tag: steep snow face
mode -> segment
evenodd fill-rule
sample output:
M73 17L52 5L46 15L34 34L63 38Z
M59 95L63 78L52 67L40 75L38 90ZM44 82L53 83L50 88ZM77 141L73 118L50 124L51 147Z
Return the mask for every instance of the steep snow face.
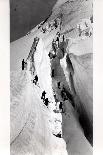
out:
M72 155L76 154L85 155L92 155L92 147L91 147L89 138L92 136L91 132L92 126L92 85L92 53L92 35L91 30L92 32L91 23L89 26L85 21L90 20L92 13L92 0L77 0L73 1L58 1L55 10L54 8L51 15L48 19L43 25L43 28L47 27L48 22L50 25L57 17L62 19L61 22L61 26L56 29L51 29L45 32L45 33L36 27L27 35L11 44L11 70L16 70L13 78L15 82L15 77L21 80L20 89L23 83L24 76L20 71L20 76L17 75L21 68L21 63L22 59L26 59L31 48L33 40L36 36L40 38L37 48L37 50L34 56L36 72L38 76L39 87L30 83L32 78L28 71L26 71L26 76L29 80L29 83L23 85L23 88L19 95L13 98L15 95L15 88L12 89L11 94L12 98L11 103L12 103L14 102L15 110L11 110L11 119L11 130L11 142L14 141L11 145L11 154L23 155L28 154L47 155L64 155L68 153ZM70 77L71 70L70 65L66 60L66 55L63 59L55 58L53 63L51 66L48 54L52 49L52 40L55 38L58 31L63 35L64 34L66 39L68 39L68 45L66 50L68 55L70 56L70 60L73 68L72 71L72 81ZM64 105L65 113L61 116L57 116L52 112L55 107L52 103L50 109L45 106L41 99L41 95L43 90L45 90L50 101L54 102L53 92L52 87L56 91L59 100L62 100ZM69 89L71 88L75 105L75 109L72 105L70 101L64 101L61 96L61 91L57 87L57 82L60 81L62 86L70 93ZM53 137L51 130L54 132L56 127L55 118L57 119L59 118L62 122L62 132L65 143L61 137L60 139L54 136ZM55 71L55 77L51 80L51 68L54 67ZM86 123L82 121L81 126L79 118L83 116ZM87 134L89 130L89 134L90 134L88 139ZM88 130L85 132L85 126ZM17 103L19 104L15 104L16 100L18 100ZM14 84L18 86L18 82ZM12 104L11 105L11 109L13 108ZM85 119L84 114L84 112L86 117ZM19 114L19 110L20 112L20 117ZM30 112L30 115L27 114Z
M80 56L75 56L72 54L70 55L70 59L71 59L74 71L73 82L74 80L74 86L77 93L81 101L81 108L84 112L84 116L88 115L87 116L87 117L90 122L89 121L90 125L91 129L92 128L93 122L93 98L92 100L93 92L93 79L92 75L93 77L92 71L93 73L93 63L92 65L93 61L93 56L90 52L89 54L87 54ZM79 74L82 73L82 76Z
M32 78L29 71L19 72L12 73L11 78L11 128L11 155L23 155L27 154L34 155L62 155L67 155L66 147L65 143L63 139L60 139L54 136L53 135L51 131L53 128L51 130L51 124L54 124L49 122L54 120L52 119L51 121L51 113L44 105L40 98L41 94L41 90L38 86L33 86L31 80ZM17 79L19 78L20 79L15 81L15 74Z
M88 136L86 136L91 142L91 136L93 133L93 99L92 101L93 94L93 77L92 73L93 67L92 69L93 64L92 55L93 57L92 53L88 53L90 54L86 54L79 56L73 54L69 54L69 58L71 59L68 61L67 60L67 65L65 65L66 60L65 57L61 60L61 65L64 71L67 81L70 86L71 91L74 97L74 103L76 108L80 115L80 119L83 126L84 126L84 133ZM69 61L72 63L72 69L74 70L71 70L70 66L70 62ZM70 74L72 74L72 78L71 76ZM87 127L86 129L85 127L86 125ZM88 135L89 133L90 135Z

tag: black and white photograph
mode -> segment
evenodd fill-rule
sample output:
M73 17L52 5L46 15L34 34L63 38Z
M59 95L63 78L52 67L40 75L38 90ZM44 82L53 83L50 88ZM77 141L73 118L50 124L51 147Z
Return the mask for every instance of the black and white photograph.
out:
M93 0L10 0L10 155L93 155Z

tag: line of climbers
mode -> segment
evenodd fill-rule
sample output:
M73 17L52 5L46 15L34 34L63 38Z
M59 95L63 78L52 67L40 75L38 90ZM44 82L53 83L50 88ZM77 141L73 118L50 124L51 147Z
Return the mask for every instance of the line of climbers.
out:
M64 109L64 105L63 107L64 102L69 100L73 105L73 99L71 93L69 93L69 91L64 88L66 87L62 86L61 88L61 83L60 81L56 84L58 85L58 89L60 89L61 98L63 99L59 100L58 101L57 96L54 90L53 89L54 93L55 105L55 109L53 111L56 115L55 119L54 120L54 124L58 123L56 124L58 124L53 132L53 136L54 135L59 138L62 138L62 119L61 121L62 115L60 114L65 113L66 115L66 111ZM68 44L68 40L66 40L63 34L62 39L60 34L61 33L57 32L56 37L56 39L53 39L52 44L52 53L49 53L49 55L50 59L54 59L52 58L59 57L57 58L62 59L64 56L66 52L66 49ZM44 103L48 108L49 102L48 98L46 98L46 92L44 91L43 90L41 100L42 98Z
M56 39L53 39L52 44L52 50L49 52L48 57L49 55L50 59L56 58L54 57L59 57L57 58L62 59L63 58L65 53L66 53L66 48L68 44L68 40L66 38L66 41L64 35L61 36L59 32L57 32L56 37Z
M60 59L62 59L64 56L66 52L66 48L68 43L67 39L66 41L64 36L63 34L62 39L60 34L61 33L57 32L56 37L56 39L53 39L52 44L52 51L55 53L49 53L50 60L51 59L56 57L56 56ZM53 110L54 114L58 114L58 116L56 115L54 122L55 125L55 121L59 122L59 126L63 126L62 125L60 113L64 113L65 112L63 108L63 103L64 101L69 99L69 100L71 99L72 100L71 94L70 94L66 91L64 87L62 89L59 81L58 83L58 89L61 89L61 93L62 101L59 101L56 99L56 95L54 93L54 98L56 102L55 103L55 109ZM23 58L22 65L22 70L27 70L28 66L28 63L30 63L29 70L31 73L31 75L34 75L35 71L34 60L35 62L34 57L34 53L35 55L37 45L39 41L39 38L37 37L35 37L31 49L27 58L25 62ZM46 96L46 94L45 90L44 90L41 95L41 100L42 98L43 102L47 107L48 109L50 101L49 100ZM61 127L58 127L61 129L55 129L58 131L54 131L53 134L58 137L61 138L62 136L62 132ZM38 82L38 77L39 76L35 75L33 81L33 82L36 86ZM59 119L60 116L60 121ZM52 58L51 56L52 54Z
M65 109L64 102L68 102L68 100L70 101L73 106L74 106L73 102L74 104L73 98L71 92L64 87L65 86L60 84L62 83L59 81L57 81L57 88L55 89L59 89L60 94L57 93L57 95L55 91L54 90L55 106L55 110L53 110L55 114L56 113L58 116L56 121L58 125L58 126L55 133L54 131L53 134L54 135L59 138L62 138L62 113L66 114L64 115L68 115L68 114ZM51 61L51 63L53 59L57 60L55 59L57 56L58 60L63 59L66 53L67 53L66 48L67 48L69 39L67 40L64 35L60 35L59 31L58 33L57 31L56 37L57 38L53 39L52 44L52 49L49 53L48 56L50 57ZM50 71L52 72L51 75L53 77L55 77L55 70ZM58 94L59 95L61 96L59 98ZM60 116L60 120L58 119ZM58 90L57 91L58 93Z
M30 66L29 70L29 72L30 70L33 75L35 71L34 60L34 54L36 50L37 45L39 41L39 38L37 37L35 37L31 48L27 58L25 62L23 58L22 65L22 70L27 70L27 65L29 60L30 64Z
M60 17L53 20L54 21L44 22L46 23L43 22L38 25L38 29L42 29L41 30L42 33L51 32L53 30L58 28L58 26L61 30L61 26L62 22L60 21L62 21Z
M34 57L34 53L35 55L37 45L39 41L39 38L37 37L35 37L31 48L27 58L25 62L24 58L22 61L22 70L26 70L29 69L29 70L31 73L31 75L35 75L34 77L33 78L32 82L36 85L38 85L38 76L36 75L35 74L35 69L34 60L35 62ZM30 66L28 68L28 65L30 62Z
M43 90L41 98L43 101L43 102L47 107L48 108L49 103L50 103L47 97L46 96L46 92L44 91Z
M68 100L73 101L71 94L63 87L64 88L58 88L62 90L61 91L62 102L61 100L60 103L56 97L56 95L54 92L55 104L56 102L55 106L57 108L53 111L56 113L64 113L65 112L63 108L63 102L62 101L64 101ZM46 94L45 89L42 93L41 99L42 99L44 104L48 107L49 103L50 103L47 97L46 98Z
M63 34L62 39L60 39L61 36L59 32L57 32L55 41L53 38L52 45L52 49L54 53L49 53L50 60L51 59L56 57L56 56L60 59L62 59L63 58L65 53L66 53L66 48L68 43L67 39L65 42L65 38ZM28 61L30 62L30 66L29 71L31 71L32 76L33 75L35 71L34 60L34 54L36 50L37 45L39 41L39 38L37 37L35 37L30 51L28 56L25 62L23 58L22 65L22 70L26 69L27 71L27 65ZM45 98L45 90L42 94L41 100L42 98L44 103L44 104L48 106L49 102L47 98ZM33 82L36 86L38 82L38 77L36 74L33 80ZM63 94L65 94L65 92L64 87L62 91L61 92L61 96L64 98L68 98L63 96L68 96ZM58 84L58 88L60 88L60 81ZM60 101L60 107L61 107L62 107L62 104ZM61 108L60 109L60 111L63 111L63 109Z

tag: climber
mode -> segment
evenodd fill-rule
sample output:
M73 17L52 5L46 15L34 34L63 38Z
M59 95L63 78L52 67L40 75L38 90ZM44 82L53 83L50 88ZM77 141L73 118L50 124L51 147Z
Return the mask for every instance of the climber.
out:
M57 32L56 36L57 35L59 38L60 36L60 32Z
M55 54L56 55L57 46L55 40L54 42L54 38L52 42L52 47Z
M45 33L46 31L46 29L42 27L42 32Z
M47 97L43 102L44 102L44 103L48 108L49 101Z
M59 138L63 138L62 137L61 131L57 134L52 134L55 136Z
M93 23L93 14L90 18L91 23Z
M61 96L63 99L63 101L68 100L68 99L64 86L61 92Z
M48 55L50 59L52 59L56 57L56 55L53 49L50 50Z
M51 21L51 32L54 28L54 21Z
M22 61L22 70L27 69L27 62L24 61L24 58Z
M54 21L54 25L55 29L59 26L58 25L56 18Z
M36 86L38 81L38 76L36 75L33 81L33 82Z
M24 70L25 66L25 62L23 58L22 63L22 70Z
M77 27L79 31L79 36L83 35L82 34L81 26L80 23Z
M44 102L45 98L46 92L44 90L42 93L41 100L42 98Z
M59 107L61 113L64 113L63 108L63 102L60 102Z
M48 55L50 59L54 58L55 56L54 57L53 53L49 52L49 54Z
M52 77L54 77L54 69L52 69L51 76Z
M63 42L65 39L63 34L63 36Z
M60 80L57 84L59 89L61 88L60 85Z
M57 48L59 48L59 37L57 35L56 42Z

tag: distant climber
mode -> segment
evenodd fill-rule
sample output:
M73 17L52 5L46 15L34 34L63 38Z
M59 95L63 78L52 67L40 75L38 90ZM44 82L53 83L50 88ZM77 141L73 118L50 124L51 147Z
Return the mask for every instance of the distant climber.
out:
M46 92L44 90L42 93L41 100L42 98L44 102L45 98Z
M64 86L61 92L61 96L63 100L63 101L68 100L68 99Z
M48 98L47 97L44 101L44 103L48 108L49 102Z
M51 76L52 77L54 77L54 69L52 69Z
M54 25L55 29L59 26L58 25L56 18L54 21Z
M22 63L22 70L24 70L25 66L25 62L23 58Z
M60 131L58 134L52 134L55 136L59 138L62 138L62 135Z
M54 42L54 38L52 42L52 47L55 54L56 55L57 46L55 40Z
M64 113L63 106L63 102L60 102L59 107L61 113Z
M56 36L57 35L59 38L60 36L60 32L57 32Z
M38 81L38 76L36 75L33 81L33 82L36 86Z
M57 84L59 89L61 88L60 85L60 80Z
M57 48L59 48L59 37L57 35L56 42Z
M42 32L45 33L46 31L46 29L42 27Z
M24 61L24 58L22 61L22 70L25 70L27 67L27 62Z
M53 54L54 53L49 52L48 57L49 55L50 60L51 59L54 57Z
M91 23L93 23L93 14L90 18Z
M65 39L64 35L63 34L63 43Z

